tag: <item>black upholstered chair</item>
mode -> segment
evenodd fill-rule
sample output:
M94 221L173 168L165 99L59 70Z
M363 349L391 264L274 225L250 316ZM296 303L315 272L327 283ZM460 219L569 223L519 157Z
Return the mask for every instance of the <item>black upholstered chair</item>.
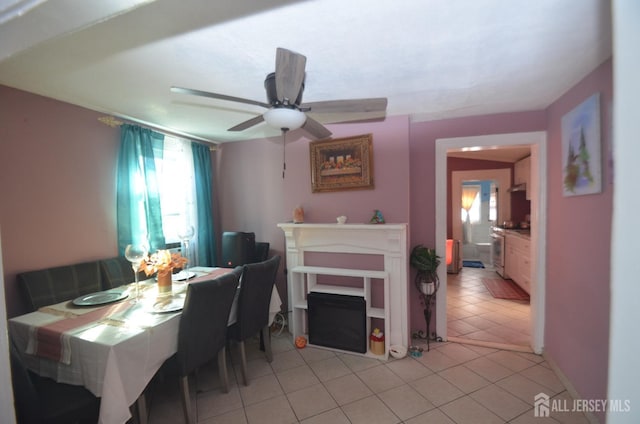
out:
M73 299L79 296L102 290L100 269L98 261L90 262L26 272L18 274L18 283L31 312L41 307Z
M255 248L254 253L255 255L252 262L262 262L268 259L268 255L270 247L270 243L268 242L256 242L255 244Z
M100 403L100 399L82 386L72 385L60 383L48 378L41 377L27 370L20 358L15 345L11 341L10 346L10 359L12 375L12 381L17 419L17 424L61 424L82 423L93 424L98 421Z
M119 287L134 282L135 278L131 262L130 262L124 257L121 256L99 261L100 265L103 290ZM141 281L147 278L142 271L138 274Z
M180 384L185 421L191 424L192 418L188 376L200 367L209 362L217 356L219 373L224 393L228 392L229 387L226 363L226 351L227 329L230 311L242 271L242 267L237 267L234 271L211 280L192 283L188 285L184 307L179 325L177 354L169 360L176 363L180 380Z
M275 256L265 261L244 265L241 280L236 323L229 328L229 338L238 342L241 356L241 371L244 385L248 384L246 365L246 354L244 341L260 333L264 343L266 357L269 363L273 360L271 349L269 324L269 308L272 292L280 261L280 256Z

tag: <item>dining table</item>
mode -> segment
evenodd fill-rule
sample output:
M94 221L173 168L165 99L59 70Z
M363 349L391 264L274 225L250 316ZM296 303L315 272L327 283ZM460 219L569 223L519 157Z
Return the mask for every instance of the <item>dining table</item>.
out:
M36 311L12 318L8 322L10 336L16 345L26 367L37 374L64 383L84 386L96 396L101 398L99 424L124 424L131 418L131 408L141 396L148 384L166 360L176 353L180 316L189 283L211 279L233 270L229 268L205 267L188 268L189 280L173 282L170 296L159 296L156 282L152 279L141 281L137 292L135 283L40 308ZM270 323L281 309L281 299L274 285L270 307ZM229 326L236 322L239 287L229 317ZM139 413L139 421L146 422L146 410Z

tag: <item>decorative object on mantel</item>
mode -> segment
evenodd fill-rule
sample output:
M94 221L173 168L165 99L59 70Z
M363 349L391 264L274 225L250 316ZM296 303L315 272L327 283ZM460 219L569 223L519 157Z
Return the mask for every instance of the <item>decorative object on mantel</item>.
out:
M324 141L314 141L310 143L311 178L312 192L325 192L356 189L373 189L373 161L372 134Z
M338 216L336 219L338 224L345 224L347 221L347 216L341 215L343 216Z
M435 304L436 294L439 287L439 279L437 273L437 268L440 263L440 258L436 253L435 249L428 248L420 244L414 247L410 256L410 263L417 271L415 279L415 285L420 294L420 298L424 308L424 314L426 325L426 334L420 330L413 334L413 338L421 338L427 340L427 352L430 348L429 343L431 339L438 341L442 341L434 331L433 338L430 331L430 324L433 304Z
M304 210L302 206L298 206L294 209L293 214L293 222L296 223L304 223Z
M376 209L372 217L369 222L371 224L384 224L385 222L385 220L381 212L381 211Z

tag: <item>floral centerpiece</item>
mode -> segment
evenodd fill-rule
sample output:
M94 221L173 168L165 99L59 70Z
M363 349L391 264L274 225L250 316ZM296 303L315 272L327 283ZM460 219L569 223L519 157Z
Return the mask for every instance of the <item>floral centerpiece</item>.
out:
M168 250L158 250L158 251L145 258L141 263L140 269L148 276L155 274L157 274L158 286L158 290L160 294L166 294L171 293L171 277L173 270L177 268L182 269L188 261L187 258L182 257L179 253L172 253Z

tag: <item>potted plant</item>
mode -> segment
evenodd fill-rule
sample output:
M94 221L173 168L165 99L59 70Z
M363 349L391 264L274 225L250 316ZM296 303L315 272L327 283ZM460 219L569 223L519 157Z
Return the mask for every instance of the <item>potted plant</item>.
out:
M410 263L412 267L416 268L417 272L415 279L415 283L416 287L420 293L420 299L424 307L424 314L426 325L426 333L421 330L414 334L414 338L421 338L427 340L427 352L430 349L429 342L432 338L437 341L441 340L435 333L431 335L430 331L431 311L439 285L439 279L437 273L437 268L440 263L440 258L436 253L435 249L428 248L422 245L418 245L413 248L410 257Z
M425 296L431 296L437 291L439 280L437 274L437 268L440 263L440 258L436 253L435 249L427 248L421 244L414 247L410 256L410 263L417 271L415 280L415 284L420 293Z

